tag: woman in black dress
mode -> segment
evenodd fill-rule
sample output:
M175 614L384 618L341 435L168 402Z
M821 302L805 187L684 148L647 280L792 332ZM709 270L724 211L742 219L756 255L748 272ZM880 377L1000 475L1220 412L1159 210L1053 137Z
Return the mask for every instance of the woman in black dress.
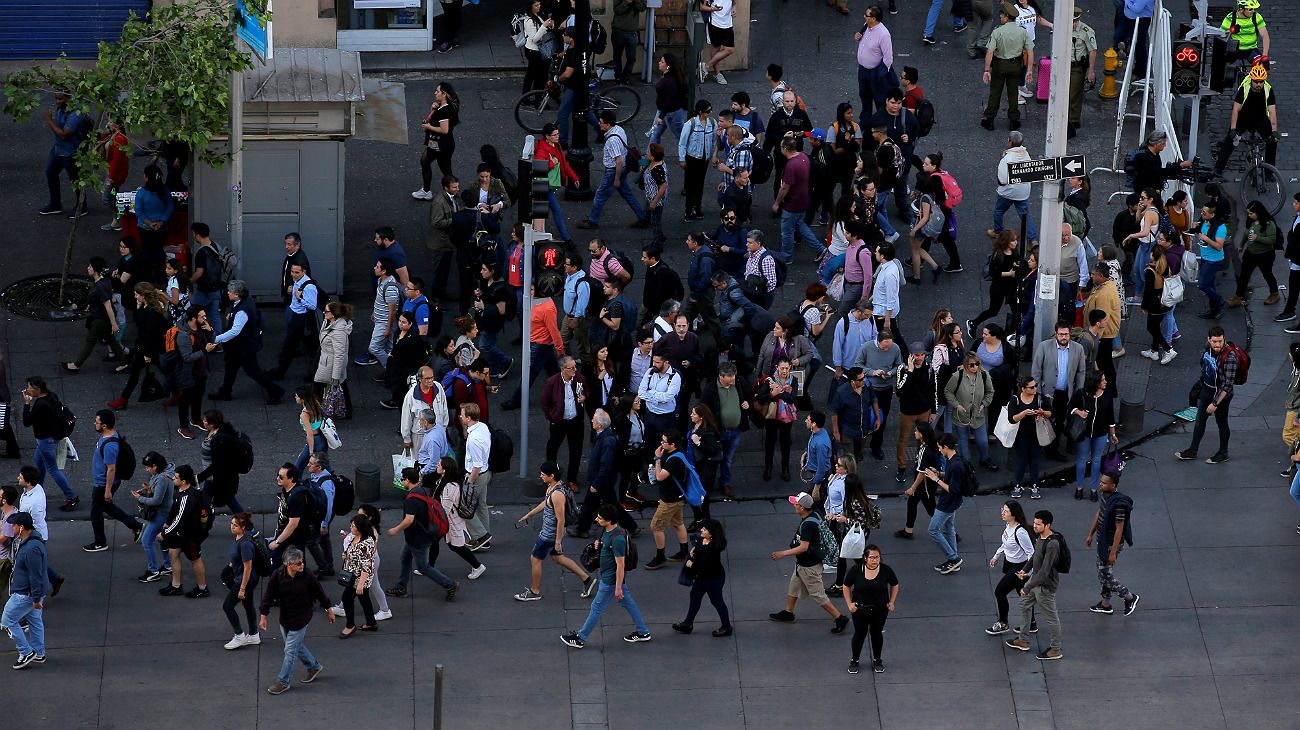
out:
M880 548L873 544L867 545L863 562L852 567L845 580L842 590L854 627L852 642L852 656L848 668L850 674L858 673L861 650L869 632L871 638L873 671L877 673L884 673L884 667L881 657L883 646L883 628L889 614L893 612L900 587L894 571L882 561Z
M721 553L726 549L726 540L721 523L716 520L707 518L700 521L701 525L698 537L693 541L683 570L691 581L690 599L687 616L682 622L673 624L672 629L688 635L693 629L693 622L701 606L703 597L707 594L721 621L721 626L711 634L718 638L730 636L733 631L728 609L723 596L726 574L721 559Z

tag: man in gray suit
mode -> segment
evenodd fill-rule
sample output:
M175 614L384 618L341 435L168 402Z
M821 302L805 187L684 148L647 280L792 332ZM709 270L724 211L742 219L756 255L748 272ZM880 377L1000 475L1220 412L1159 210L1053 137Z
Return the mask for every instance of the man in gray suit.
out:
M434 194L431 202L429 231L427 241L427 245L432 258L431 265L432 276L425 291L436 292L440 301L454 301L448 290L448 280L456 253L455 246L451 239L451 228L454 215L463 209L460 198L460 183L456 177L449 175L442 179L442 192ZM430 337L435 337L439 331L431 327L429 331Z
M1086 355L1081 343L1071 341L1071 324L1060 319L1056 324L1053 338L1040 343L1035 350L1032 363L1032 375L1039 384L1040 393L1053 392L1052 401L1053 424L1059 439L1046 449L1047 456L1055 460L1067 460L1060 452L1058 445L1063 439L1069 399L1076 389L1082 388L1086 370ZM1075 446L1067 441L1067 449Z

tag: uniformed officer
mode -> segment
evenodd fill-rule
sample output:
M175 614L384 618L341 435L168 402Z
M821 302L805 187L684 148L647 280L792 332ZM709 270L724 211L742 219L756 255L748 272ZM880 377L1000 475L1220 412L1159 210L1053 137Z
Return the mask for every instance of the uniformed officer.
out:
M1076 6L1073 12L1073 21L1071 43L1071 59L1067 138L1073 138L1080 126L1085 83L1090 86L1095 83L1095 63L1098 47L1095 33L1091 27L1081 21L1082 9Z
M980 126L992 131L1000 102L999 98L1006 93L1011 131L1021 128L1020 113L1016 95L1023 69L1024 75L1024 84L1032 84L1033 64L1033 44L1025 30L1013 21L1019 15L1010 3L1002 3L999 13L1001 25L993 31L989 39L985 56L983 82L991 86L985 112Z

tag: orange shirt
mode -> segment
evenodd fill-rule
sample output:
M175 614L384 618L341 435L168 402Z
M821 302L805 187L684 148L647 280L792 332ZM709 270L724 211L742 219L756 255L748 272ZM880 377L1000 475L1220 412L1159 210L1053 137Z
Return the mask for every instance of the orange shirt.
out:
M557 308L552 298L543 298L534 305L530 315L531 330L530 335L530 342L534 344L552 344L556 349L558 354L562 356L564 351L558 325Z

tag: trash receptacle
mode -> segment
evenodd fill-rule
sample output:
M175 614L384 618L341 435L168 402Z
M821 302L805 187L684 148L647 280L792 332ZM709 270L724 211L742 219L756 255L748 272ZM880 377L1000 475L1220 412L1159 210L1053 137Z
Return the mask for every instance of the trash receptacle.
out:
M359 502L364 503L374 503L380 499L380 471L378 466L370 463L356 465L354 482L356 495Z

